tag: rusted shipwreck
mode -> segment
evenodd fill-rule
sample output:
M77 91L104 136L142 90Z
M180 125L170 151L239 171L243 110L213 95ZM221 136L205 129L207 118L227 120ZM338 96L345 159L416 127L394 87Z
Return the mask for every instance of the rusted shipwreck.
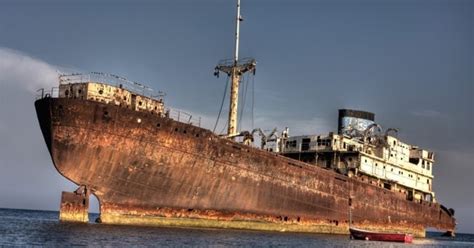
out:
M240 1L237 3L235 58L219 63L215 73L224 72L232 80L227 135L221 136L199 126L201 122L179 112L175 114L166 108L161 97L148 94L146 87L117 76L99 73L64 75L59 77L59 87L50 93L42 93L35 105L40 126L54 165L60 174L80 187L74 192L63 192L60 210L60 220L88 222L89 195L94 194L100 202L100 219L102 223L119 224L232 228L300 232L331 233L349 233L349 226L371 230L409 233L422 238L425 234L425 228L430 227L453 233L456 225L453 211L437 203L432 188L434 153L401 142L391 132L381 133L380 127L374 122L374 115L364 111L340 110L338 133L290 137L288 130L263 138L259 148L252 145L254 132L238 132L237 122L239 82L243 74L255 71L256 62L252 59L238 60L238 38L240 17Z

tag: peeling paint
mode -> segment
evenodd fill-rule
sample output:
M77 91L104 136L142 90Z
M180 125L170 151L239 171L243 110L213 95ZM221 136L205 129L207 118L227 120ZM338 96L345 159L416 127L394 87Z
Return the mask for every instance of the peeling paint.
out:
M56 168L62 175L79 185L85 185L98 197L101 208L101 219L103 223L120 224L172 225L272 230L306 232L348 233L349 198L352 202L352 225L359 228L408 232L423 237L425 228L432 227L447 231L454 231L455 219L437 203L407 201L404 197L355 177L349 177L306 163L247 146L218 137L208 130L173 120L167 117L146 112L141 112L115 105L80 99L46 98L35 102L41 128ZM103 118L104 109L108 110L108 119Z

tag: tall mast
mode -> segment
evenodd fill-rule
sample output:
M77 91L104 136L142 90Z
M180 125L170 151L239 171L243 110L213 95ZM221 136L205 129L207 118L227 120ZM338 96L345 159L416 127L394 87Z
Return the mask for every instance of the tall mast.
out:
M234 64L237 65L238 60L239 44L239 40L240 22L242 19L240 13L240 0L237 0L237 9L236 22L235 37L235 41L234 60Z
M215 75L218 76L220 71L226 73L231 79L231 84L230 105L228 121L228 130L227 135L230 137L234 137L238 135L237 131L238 123L238 103L239 87L241 76L245 73L249 71L255 73L256 66L256 62L254 58L249 58L243 59L239 61L239 46L240 22L243 20L240 14L240 0L237 0L236 28L235 31L235 45L234 56L233 60L224 60L219 62L215 69Z

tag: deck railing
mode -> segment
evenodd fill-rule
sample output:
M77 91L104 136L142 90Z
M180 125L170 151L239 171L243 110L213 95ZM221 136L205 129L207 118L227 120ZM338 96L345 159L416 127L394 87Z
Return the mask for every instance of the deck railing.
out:
M201 117L195 117L188 113L181 110L180 110L168 108L167 107L165 116L179 122L185 123L201 127Z
M59 95L59 88L57 87L53 87L49 90L45 90L44 88L38 89L35 97L36 100L50 97L53 98L57 98Z
M99 83L109 85L120 88L123 88L137 94L150 98L157 100L162 99L166 94L160 91L155 92L152 88L148 87L143 84L129 80L123 77L112 74L105 73L99 72L91 72L89 73L83 73L65 74L59 76L59 83L62 84L87 83Z

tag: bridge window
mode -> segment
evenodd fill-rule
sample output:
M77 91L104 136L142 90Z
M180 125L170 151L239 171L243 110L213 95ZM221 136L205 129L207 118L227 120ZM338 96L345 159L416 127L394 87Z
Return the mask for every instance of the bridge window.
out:
M295 140L291 141L288 141L286 145L287 145L287 149L288 147L291 148L295 148L297 145L297 141Z
M305 139L302 139L301 150L304 151L309 150L310 146L311 139L307 138L303 138Z

